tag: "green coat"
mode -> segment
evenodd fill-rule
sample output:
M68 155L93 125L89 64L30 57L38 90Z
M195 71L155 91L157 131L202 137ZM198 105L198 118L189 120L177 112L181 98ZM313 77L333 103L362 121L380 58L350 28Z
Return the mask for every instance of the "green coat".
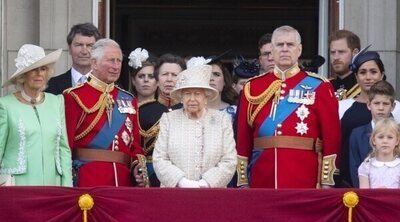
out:
M21 103L13 94L0 98L0 175L14 175L16 185L36 185L40 186L44 185L55 186L72 186L71 157L71 152L67 140L65 127L64 106L63 97L45 93L45 99L43 103L36 106L36 112L33 106Z

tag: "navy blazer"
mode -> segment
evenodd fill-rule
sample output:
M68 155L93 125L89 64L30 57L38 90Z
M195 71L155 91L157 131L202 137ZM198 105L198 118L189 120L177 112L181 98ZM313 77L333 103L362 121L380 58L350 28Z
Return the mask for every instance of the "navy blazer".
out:
M352 130L350 137L349 145L349 164L350 174L353 186L354 187L358 188L359 186L358 169L361 164L369 154L373 150L369 142L370 137L372 132L372 123L370 123L363 125Z
M49 80L48 85L48 86L45 91L56 95L61 94L62 94L64 90L69 88L72 87L72 80L71 69L69 69L66 73L53 77Z

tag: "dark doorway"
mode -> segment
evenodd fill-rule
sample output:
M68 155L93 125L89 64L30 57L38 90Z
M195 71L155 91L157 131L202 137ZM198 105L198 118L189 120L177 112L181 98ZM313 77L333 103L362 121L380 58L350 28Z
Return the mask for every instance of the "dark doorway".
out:
M206 56L217 55L231 48L233 51L227 56L228 60L240 55L246 58L258 58L258 39L265 33L270 33L277 27L284 25L289 25L299 30L302 37L303 50L302 59L309 59L318 53L318 22L319 0L267 0L249 0L243 1L221 0L217 1L205 0L193 1L177 0L173 1L157 0L111 0L111 37L120 43L125 55L137 47L145 48L151 53L158 56L164 53L171 52L183 56Z

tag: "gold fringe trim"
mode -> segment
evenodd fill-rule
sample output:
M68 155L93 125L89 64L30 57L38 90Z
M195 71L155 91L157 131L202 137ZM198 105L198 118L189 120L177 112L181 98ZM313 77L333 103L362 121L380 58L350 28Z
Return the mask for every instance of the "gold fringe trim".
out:
M260 111L264 106L272 97L273 96L279 96L282 81L280 80L275 80L275 81L271 83L269 87L259 95L257 96L252 96L250 92L250 82L247 83L244 87L244 94L249 104L247 108L247 120L249 125L253 127L253 124L254 120ZM257 108L253 111L253 106L257 104Z

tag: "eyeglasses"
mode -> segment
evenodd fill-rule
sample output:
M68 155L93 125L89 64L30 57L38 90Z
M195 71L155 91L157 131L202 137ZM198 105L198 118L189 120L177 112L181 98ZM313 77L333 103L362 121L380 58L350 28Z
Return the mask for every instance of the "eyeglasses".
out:
M273 54L270 52L264 52L259 55L262 57L268 57Z

